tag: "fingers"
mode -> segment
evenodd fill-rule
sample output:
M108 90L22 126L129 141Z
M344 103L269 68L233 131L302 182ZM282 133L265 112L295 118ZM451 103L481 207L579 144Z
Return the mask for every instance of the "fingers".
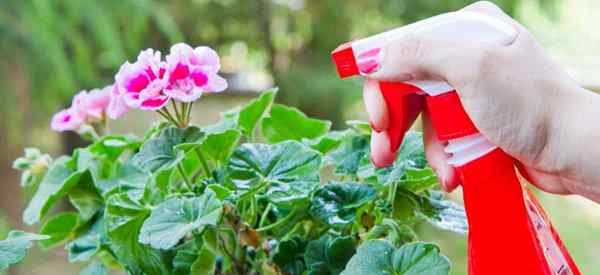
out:
M388 127L389 121L389 117L387 107L385 101L381 92L380 91L378 82L375 80L367 78L364 83L363 90L363 98L364 102L368 115L371 126L376 132L380 132L386 130Z
M394 161L396 156L396 152L392 152L389 137L386 131L380 132L373 132L371 136L371 145L370 143L371 151L371 160L374 165L379 168L385 167L391 165Z
M520 161L516 161L516 165L520 173L526 180L534 185L543 191L555 194L564 195L572 194L562 183L560 178L556 175L547 173L537 170L533 168L524 166Z
M422 114L423 122L423 133L426 156L429 163L438 176L441 186L445 191L450 192L456 188L460 184L460 180L453 167L448 164L447 160L449 156L444 151L444 144L438 140L434 129L431 124L428 114L426 112Z
M461 11L466 11L479 12L493 17L501 20L505 22L511 23L515 21L500 8L496 5L491 2L487 1L480 1L475 3L474 3L463 8Z
M378 81L367 78L364 84L363 91L363 98L373 132L371 136L371 160L376 167L384 167L392 164L395 159L396 153L391 151L391 143L387 131L389 124L389 115L386 103L380 90L379 87Z
M490 46L479 43L461 42L434 37L421 33L412 33L395 39L391 39L385 44L376 57L369 57L368 66L362 69L360 65L361 74L375 80L395 82L405 82L409 80L436 79L449 81L456 76L463 75L478 71L478 66Z

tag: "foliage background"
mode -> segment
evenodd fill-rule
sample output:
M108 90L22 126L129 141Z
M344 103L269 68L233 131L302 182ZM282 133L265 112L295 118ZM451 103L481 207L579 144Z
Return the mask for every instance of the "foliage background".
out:
M142 0L1 0L0 7L0 93L3 97L0 103L0 234L9 226L23 229L20 216L25 194L19 194L17 174L10 169L10 162L21 153L24 146L37 146L55 155L70 150L82 141L71 135L60 135L49 131L49 117L55 111L69 104L70 97L79 90L108 85L121 62L133 59L141 49L151 47L166 52L171 44L181 41L194 45L209 45L217 49L223 59L223 68L233 88L228 93L207 97L194 106L196 123L217 121L218 112L246 101L257 91L275 84L281 87L278 99L284 103L297 106L309 115L334 121L334 127L343 127L344 120L364 117L358 80L339 81L330 62L329 52L340 43L464 6L473 1L461 0L233 0L182 0L164 1ZM594 12L600 8L600 4L593 0L500 0L494 2L528 26L537 35L541 42L583 85L593 89L600 87L600 60L597 56L600 50L600 19ZM585 274L600 274L600 265L595 261L600 250L600 207L582 198L541 195L542 201L559 231ZM12 270L10 274L74 274L79 267L68 265L61 249L54 252L34 251L27 262ZM420 228L427 240L440 242L443 250L456 264L453 274L465 274L465 237L437 231L423 224ZM111 125L115 132L138 132L157 116L137 112ZM499 227L509 221L499 221Z

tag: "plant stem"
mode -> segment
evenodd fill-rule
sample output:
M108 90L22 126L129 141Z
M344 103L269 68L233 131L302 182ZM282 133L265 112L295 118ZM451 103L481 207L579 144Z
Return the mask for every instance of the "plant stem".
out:
M257 213L256 205L257 206L256 198L257 197L253 196L250 201L250 210L251 215L249 220L249 224L253 227L256 223Z
M187 108L186 106L186 113L187 111L186 118L186 123L189 124L191 119L191 112L193 104L193 102L188 102L190 103L186 104Z
M168 115L161 109L162 110L159 110L155 111L162 116L164 118L171 123L176 126L178 126L178 124L173 118Z
M197 146L194 151L195 151L200 161L202 167L207 178L211 176L209 167L201 151Z
M181 124L183 121L182 117L183 113L180 113L176 102L173 99L171 102L174 109L175 115L177 119Z
M296 231L303 226L303 224L302 222L298 222L292 229L292 230L289 231L280 239L284 240L293 235L297 232Z
M180 162L177 166L177 168L179 172L184 180L184 182L187 188L191 191L192 189L192 184L190 180L185 172Z
M266 221L267 221L268 215L270 212L272 207L272 203L268 203L268 204L265 209L261 216L258 227L263 227Z
M256 229L257 232L262 232L267 231L282 225L286 223L292 218L296 215L297 210L295 207L295 209L291 211L288 215L276 222L266 226Z
M106 135L110 135L109 119L108 118L106 112L105 113L104 111L102 120L103 130L103 134Z
M181 128L180 122L178 121L174 118L166 107L164 107L161 109L165 114L165 115L169 117L171 120L172 121L173 121L176 126Z

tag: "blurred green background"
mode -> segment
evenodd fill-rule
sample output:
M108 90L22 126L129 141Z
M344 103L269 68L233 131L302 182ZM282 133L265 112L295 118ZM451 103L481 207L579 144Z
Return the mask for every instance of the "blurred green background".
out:
M70 104L70 99L77 91L110 85L117 68L126 60L133 60L141 49L154 48L166 53L172 44L183 41L193 46L208 45L216 49L222 57L223 71L232 87L228 92L203 98L194 108L195 123L215 122L218 118L218 112L245 102L262 89L275 85L281 88L278 101L298 107L311 116L332 120L336 128L345 127L344 120L366 118L360 98L360 80L339 81L330 62L329 52L340 43L444 12L460 8L474 1L460 0L189 0L161 1L139 0L0 0L0 96L0 181L0 236L10 228L24 228L20 218L26 195L20 192L17 173L10 168L11 161L22 153L24 146L36 146L56 156L82 143L75 135L50 132L48 124L52 113ZM542 44L585 87L596 90L600 87L600 18L597 13L600 3L596 0L504 0L493 1L532 30ZM600 274L600 206L579 197L562 197L540 194L542 202L584 274ZM24 263L10 270L10 274L76 274L80 266L67 264L65 253L60 249L43 252L36 248ZM466 274L466 240L464 236L438 231L422 224L419 228L424 239L439 242L455 264L453 274ZM133 112L112 125L113 131L139 133L149 122L159 117L149 113ZM499 256L499 266L511 265ZM511 221L498 221L498 226L504 226ZM460 199L460 191L451 195Z

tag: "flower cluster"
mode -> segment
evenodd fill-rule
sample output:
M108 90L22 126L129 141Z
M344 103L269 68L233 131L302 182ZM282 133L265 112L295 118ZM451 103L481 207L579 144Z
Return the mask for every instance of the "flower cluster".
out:
M110 91L113 85L109 85L101 89L95 89L88 91L83 90L76 94L72 101L72 105L68 108L61 111L54 115L51 124L51 128L56 131L75 131L80 129L82 125L102 121L106 119L106 111L109 105L110 99Z
M213 49L204 46L193 48L183 42L172 46L168 55L163 60L159 51L152 49L141 51L134 63L126 62L121 66L115 77L115 83L100 90L84 91L75 96L71 107L56 114L52 122L52 129L57 131L78 130L83 124L96 122L103 119L107 116L112 119L118 118L131 109L151 110L156 111L172 123L181 127L188 126L191 104L205 93L221 92L227 88L227 83L225 79L218 75L220 68L220 60L218 55ZM173 114L166 107L170 101L173 106Z
M208 47L198 47L194 49L183 42L172 46L165 60L161 60L161 53L152 49L148 49L140 53L135 63L124 62L115 78L115 87L112 92L108 113L111 118L117 118L131 109L155 110L167 117L170 116L179 122L186 119L183 112L188 110L189 104L199 98L203 93L220 92L227 88L227 82L217 74L220 68L220 62L219 57L215 51ZM172 99L182 103L181 110L176 107L177 103L173 102L176 113L174 117L164 108Z

